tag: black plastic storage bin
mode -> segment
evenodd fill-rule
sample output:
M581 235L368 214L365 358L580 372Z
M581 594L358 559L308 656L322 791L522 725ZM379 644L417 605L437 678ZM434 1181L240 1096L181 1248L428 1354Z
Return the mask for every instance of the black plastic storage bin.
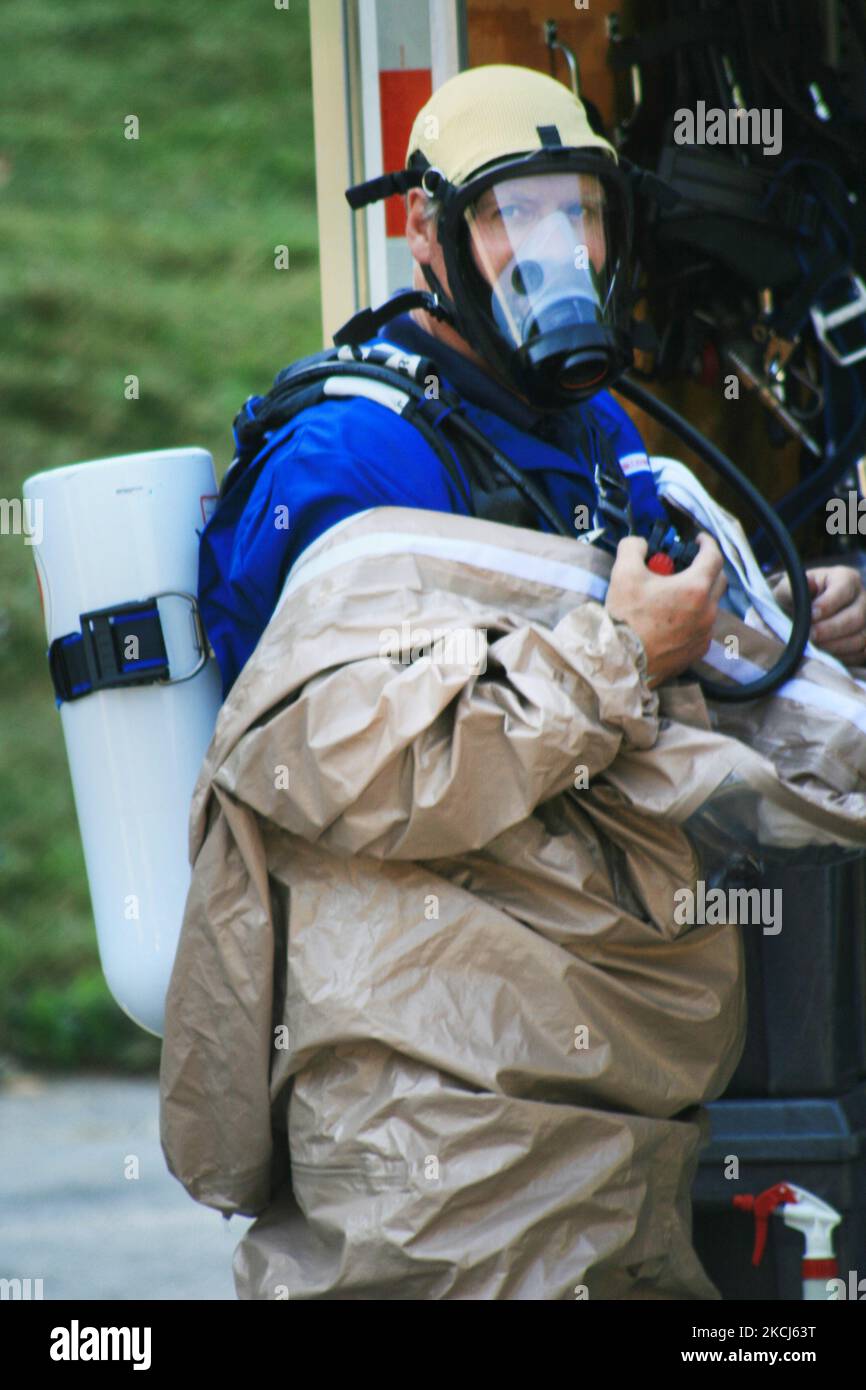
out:
M751 1264L755 1232L754 1215L734 1208L733 1195L748 1192L756 1196L779 1181L789 1181L812 1192L839 1211L843 1217L832 1238L841 1277L849 1288L849 1273L855 1272L854 1285L866 1277L866 1083L841 1097L779 1100L721 1100L709 1105L713 1137L702 1153L693 1190L694 1245L705 1268L725 1300L802 1300L801 1263L805 1247L802 1234L784 1226L781 1215L770 1216L767 1243L760 1267ZM732 1154L739 1159L739 1180L725 1178L725 1165ZM859 1296L866 1297L865 1285Z
M738 1097L799 1097L843 1094L866 1077L866 856L861 855L831 866L771 867L746 885L781 891L782 929L777 935L765 934L759 925L742 925L748 1004L748 1029L745 1051L723 1099Z

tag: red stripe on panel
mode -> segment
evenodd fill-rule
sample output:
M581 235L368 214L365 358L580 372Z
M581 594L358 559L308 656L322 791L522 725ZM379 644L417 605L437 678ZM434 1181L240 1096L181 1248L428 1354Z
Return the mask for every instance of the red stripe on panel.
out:
M432 75L430 69L401 69L380 71L380 106L382 121L383 168L386 173L404 167L408 142L415 116L432 94ZM387 237L402 237L405 232L405 210L402 198L395 194L385 202L386 232Z

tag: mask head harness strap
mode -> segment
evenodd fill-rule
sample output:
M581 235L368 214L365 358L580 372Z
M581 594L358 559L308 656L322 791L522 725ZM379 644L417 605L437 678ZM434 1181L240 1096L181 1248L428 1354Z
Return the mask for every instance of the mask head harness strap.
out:
M463 332L459 313L430 266L423 266L422 270L432 293L412 291L389 301L378 310L366 309L355 315L333 336L337 345L353 344L365 341L376 333L381 325L395 315L420 306L434 317L449 324L459 332ZM384 175L347 189L345 195L350 207L355 211L396 194L402 196L414 188L421 188L428 198L446 199L457 193L457 188L449 182L441 170L434 167L422 152L416 151L411 158L410 167Z
M536 128L543 147L547 148L562 147L563 143L556 125L545 125Z

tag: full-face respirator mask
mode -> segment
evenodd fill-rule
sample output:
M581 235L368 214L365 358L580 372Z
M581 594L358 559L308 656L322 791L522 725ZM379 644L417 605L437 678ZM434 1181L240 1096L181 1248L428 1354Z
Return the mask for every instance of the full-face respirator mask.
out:
M421 187L432 189L442 208L436 225L452 295L448 297L429 265L421 269L441 304L451 311L461 335L526 398L541 408L575 404L611 384L632 362L627 272L631 233L631 212L627 186L611 158L597 151L550 147L526 157L499 162L455 189L434 167L425 171Z

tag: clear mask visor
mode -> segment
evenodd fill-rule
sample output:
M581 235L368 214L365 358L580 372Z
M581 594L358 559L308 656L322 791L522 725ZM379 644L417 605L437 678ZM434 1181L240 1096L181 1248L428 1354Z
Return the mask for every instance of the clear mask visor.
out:
M576 349L588 338L587 329L613 327L618 256L612 253L615 244L606 189L601 179L589 173L561 172L506 178L484 190L464 211L472 254L478 271L490 287L489 314L502 337L515 350L527 349L544 336L564 351L572 340Z

